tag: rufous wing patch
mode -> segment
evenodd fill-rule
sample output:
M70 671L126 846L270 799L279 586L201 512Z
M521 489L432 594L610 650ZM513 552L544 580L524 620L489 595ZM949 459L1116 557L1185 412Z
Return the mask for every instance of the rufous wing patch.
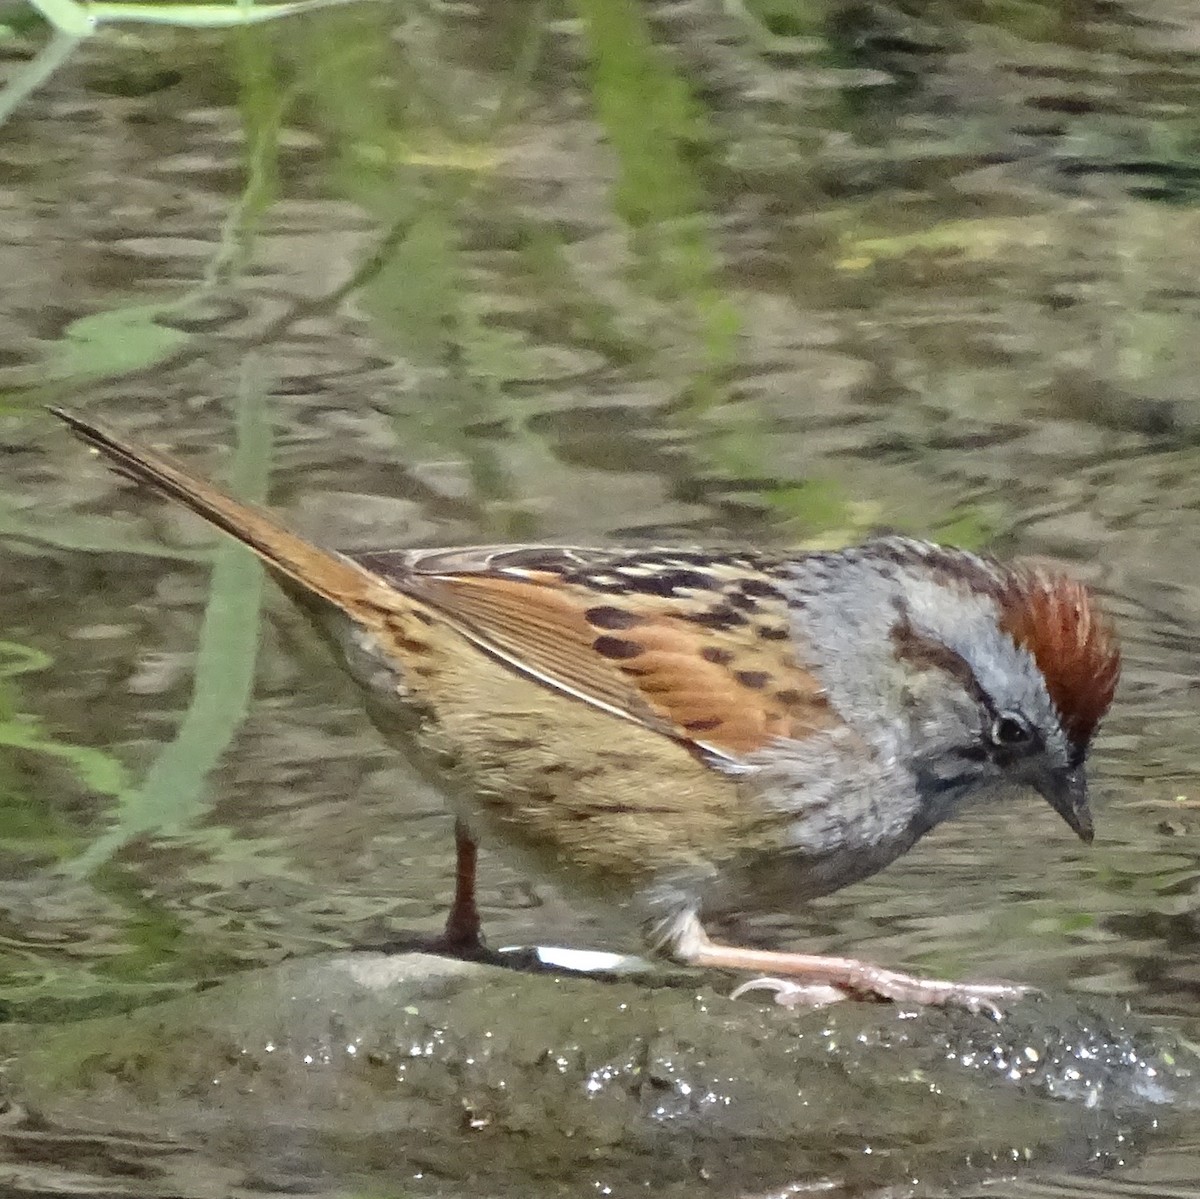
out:
M836 722L817 678L798 661L792 639L776 635L786 626L786 605L765 586L751 589L752 601L723 590L720 578L677 594L649 594L646 590L600 591L583 582L569 582L553 571L524 571L520 577L481 573L413 576L408 586L480 644L541 681L699 747L737 760L777 738L801 738Z
M515 668L587 700L645 723L654 724L656 716L614 661L592 648L598 632L588 624L581 606L560 590L497 576L472 574L457 576L423 576L414 580L412 591L484 648L497 654Z

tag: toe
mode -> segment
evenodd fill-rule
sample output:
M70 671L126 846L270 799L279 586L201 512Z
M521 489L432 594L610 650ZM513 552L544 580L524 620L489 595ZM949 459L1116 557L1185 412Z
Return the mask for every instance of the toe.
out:
M771 977L760 977L739 985L731 994L731 998L736 999L753 991L764 990L773 992L775 1004L789 1008L819 1008L843 1001L849 997L846 992L832 985L820 983L806 984L787 979Z

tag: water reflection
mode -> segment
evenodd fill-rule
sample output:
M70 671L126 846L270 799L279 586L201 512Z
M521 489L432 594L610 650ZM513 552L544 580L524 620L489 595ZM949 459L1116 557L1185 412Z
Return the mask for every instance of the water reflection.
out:
M260 629L253 583L208 574L213 551L192 526L128 490L45 431L34 401L67 398L216 468L236 443L246 470L266 478L267 450L247 454L233 412L275 427L270 495L306 528L353 546L535 538L829 543L883 527L1069 559L1111 596L1129 644L1127 678L1098 750L1099 843L1085 852L1034 807L985 812L944 830L883 876L787 920L784 936L938 973L1025 978L1051 989L1127 997L1139 1010L1188 1020L1196 1015L1200 794L1196 788L1197 436L1196 14L1168 0L1122 5L1025 1L952 15L939 5L581 1L567 12L536 4L436 5L364 5L246 32L92 42L11 117L4 141L0 380L6 385L0 668L1 805L0 972L11 1012L40 1019L138 1000L243 966L369 938L381 926L434 927L451 885L441 802L373 737L351 692L278 599L268 593ZM629 947L624 933L489 859L483 894L495 938ZM207 679L222 719L196 722ZM194 752L163 759L182 727Z

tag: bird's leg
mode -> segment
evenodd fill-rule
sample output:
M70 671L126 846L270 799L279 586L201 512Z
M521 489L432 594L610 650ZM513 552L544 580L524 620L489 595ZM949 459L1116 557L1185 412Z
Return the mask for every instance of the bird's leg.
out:
M489 957L481 932L481 922L476 901L477 845L465 823L460 818L455 825L456 870L454 898L442 933L429 945L432 951L463 958Z
M1001 1005L1031 993L1034 989L1010 984L966 984L907 975L855 959L761 950L711 942L694 914L680 924L673 949L676 956L691 965L760 972L767 975L742 985L734 995L755 989L768 989L776 992L776 1001L786 1006L819 1005L850 996L917 1005L957 1006L998 1016Z
M358 950L393 954L415 952L438 954L465 960L499 964L506 958L488 949L483 938L475 894L477 855L476 843L465 823L458 819L455 826L456 863L454 897L442 931L435 936L413 931L393 932L382 938L357 941L353 947Z

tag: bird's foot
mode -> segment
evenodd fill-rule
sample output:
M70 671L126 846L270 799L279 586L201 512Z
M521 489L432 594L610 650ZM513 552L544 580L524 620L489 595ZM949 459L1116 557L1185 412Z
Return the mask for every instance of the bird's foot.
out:
M501 965L510 964L508 957L489 948L478 928L455 927L451 922L440 934L412 931L389 931L379 936L359 939L351 946L354 951L379 952L390 954L422 953L483 964Z
M503 956L488 947L482 935L477 929L461 932L448 925L442 934L428 940L421 952L477 963L498 965L504 963Z
M774 993L775 1002L786 1007L818 1007L847 998L855 997L920 1006L960 1007L974 1014L985 1014L996 1020L1001 1018L1004 1005L1037 993L1035 988L1012 984L974 984L922 978L884 969L870 964L854 962L854 970L842 971L837 984L806 982L781 977L762 977L744 983L733 992L734 999L754 990L768 990Z
M736 988L735 997L759 988L774 991L777 1003L787 1006L821 1006L851 997L922 1006L958 1007L1000 1019L1002 1006L1034 993L1036 989L1012 984L969 984L925 978L892 971L858 959L766 950L711 941L693 912L676 927L673 949L675 955L689 965L766 974Z

